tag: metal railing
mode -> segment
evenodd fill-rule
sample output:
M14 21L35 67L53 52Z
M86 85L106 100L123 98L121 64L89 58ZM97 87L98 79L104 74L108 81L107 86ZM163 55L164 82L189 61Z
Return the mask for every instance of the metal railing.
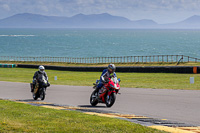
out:
M200 62L200 59L192 57L181 55L153 55L151 56L131 56L113 57L96 57L80 58L62 57L29 57L11 56L0 56L0 61L13 61L32 62L55 62L72 63L83 63L87 64L96 63L157 63L162 62L173 63L178 62L176 63L183 62Z

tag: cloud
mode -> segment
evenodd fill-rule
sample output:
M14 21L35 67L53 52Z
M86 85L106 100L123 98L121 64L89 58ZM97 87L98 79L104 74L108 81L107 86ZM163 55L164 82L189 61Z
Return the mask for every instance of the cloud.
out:
M24 11L22 10L27 11L28 9L33 11L37 11L37 10L46 12L52 10L59 12L70 12L71 10L74 12L85 12L92 13L93 11L98 12L103 12L113 10L111 11L119 12L122 10L126 10L139 11L137 10L145 11L149 11L160 10L164 11L171 10L175 11L178 10L191 11L200 10L199 8L200 2L199 0L152 0L154 1L146 0L117 0L113 1L109 0L5 0L0 0L0 5L1 3L5 6L3 7L8 10L10 6L11 8L9 9L16 11L17 13L17 10L21 12Z
M9 5L5 4L4 3L1 7L6 11L10 11L10 9Z

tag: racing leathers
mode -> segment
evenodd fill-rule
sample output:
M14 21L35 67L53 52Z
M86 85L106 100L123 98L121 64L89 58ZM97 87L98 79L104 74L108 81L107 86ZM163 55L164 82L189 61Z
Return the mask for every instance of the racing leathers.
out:
M36 83L36 79L38 81L39 85L39 87L46 87L50 85L48 82L48 77L45 71L41 72L42 71L36 71L33 77L33 88L34 90ZM44 77L47 82L47 84L44 83L43 78ZM32 90L31 90L32 92L34 91Z
M96 89L98 92L100 88L103 87L104 83L107 83L109 78L113 77L117 77L115 72L111 73L108 69L104 69L100 77L100 81Z

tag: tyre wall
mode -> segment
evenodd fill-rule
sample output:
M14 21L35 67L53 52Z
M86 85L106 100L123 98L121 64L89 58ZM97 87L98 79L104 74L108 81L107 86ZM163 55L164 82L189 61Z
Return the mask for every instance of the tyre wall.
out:
M138 66L119 66L121 67L117 67L116 72L130 72L147 73L200 73L200 67L196 66L144 66L146 67ZM74 67L56 66L45 66L44 64L45 68L45 69L54 70L71 71L76 71L93 72L101 72L107 67ZM32 65L18 64L17 67L22 68L37 68L40 66L38 65Z
M0 64L0 68L12 68L16 67L16 64Z

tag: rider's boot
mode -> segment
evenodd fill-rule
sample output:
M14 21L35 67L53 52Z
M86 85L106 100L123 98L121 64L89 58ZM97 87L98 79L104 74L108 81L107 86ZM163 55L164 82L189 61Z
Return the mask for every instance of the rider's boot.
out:
M31 92L34 92L34 89L35 85L33 83L31 87Z

